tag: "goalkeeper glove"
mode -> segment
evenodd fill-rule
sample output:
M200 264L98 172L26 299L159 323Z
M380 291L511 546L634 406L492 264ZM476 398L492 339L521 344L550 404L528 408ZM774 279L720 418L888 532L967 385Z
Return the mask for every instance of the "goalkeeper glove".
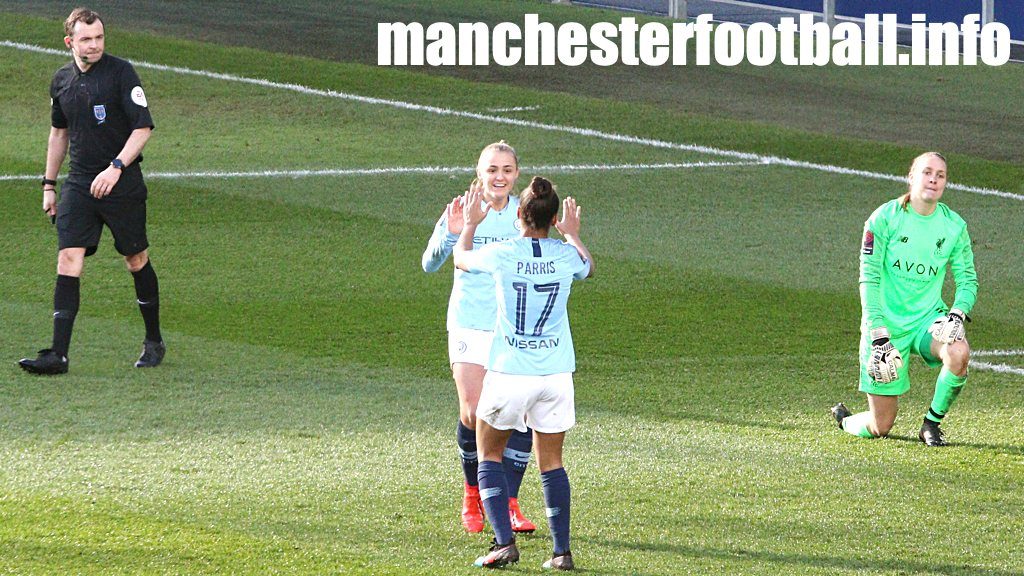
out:
M869 376L874 380L881 383L888 383L897 379L899 369L903 364L903 360L898 350L891 344L888 329L883 327L871 330L870 335L872 342L872 349L867 368Z
M965 313L961 310L953 308L950 311L946 318L942 318L935 321L929 329L929 331L937 342L948 344L965 339L965 328L964 323L967 318Z

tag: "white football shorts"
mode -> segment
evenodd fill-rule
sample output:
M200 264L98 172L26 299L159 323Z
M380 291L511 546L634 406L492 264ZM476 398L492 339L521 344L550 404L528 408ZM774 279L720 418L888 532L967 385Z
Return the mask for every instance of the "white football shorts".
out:
M575 425L574 390L572 373L563 373L539 376L529 375L514 375L488 371L484 379L483 387L477 408L477 416L494 428L502 430L515 429L524 433L528 426L541 433L555 433L567 431Z
M455 328L448 331L448 346L450 365L456 363L467 363L487 366L494 332L490 331L465 328Z

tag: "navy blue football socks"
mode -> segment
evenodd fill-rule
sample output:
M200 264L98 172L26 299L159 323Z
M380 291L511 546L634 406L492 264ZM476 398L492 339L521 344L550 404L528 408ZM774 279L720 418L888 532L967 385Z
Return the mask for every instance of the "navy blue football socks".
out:
M508 487L503 463L484 460L479 463L478 470L478 479L480 495L485 511L494 531L496 540L499 545L507 545L512 539L513 533L508 511Z
M509 498L518 498L519 490L529 461L533 443L532 430L528 428L526 433L514 429L508 440L503 455L503 459L509 490Z
M570 551L570 486L568 477L564 468L558 468L541 474L541 479L549 527L554 541L554 555L560 555Z
M457 429L457 438L462 466L466 483L471 486L476 486L478 481L478 457L475 431L465 426L460 419Z

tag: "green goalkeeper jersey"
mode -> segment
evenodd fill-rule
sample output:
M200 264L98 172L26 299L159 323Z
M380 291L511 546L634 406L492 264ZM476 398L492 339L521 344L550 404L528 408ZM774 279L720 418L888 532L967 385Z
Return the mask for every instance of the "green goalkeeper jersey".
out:
M917 214L909 203L905 209L898 198L884 204L874 211L865 224L860 260L860 287L863 315L862 322L867 330L885 326L894 337L907 331L947 309L942 299L942 290L947 267L951 270L955 284L954 307L969 313L975 304L978 284L972 248L965 221L945 204L938 203L934 212L928 216Z

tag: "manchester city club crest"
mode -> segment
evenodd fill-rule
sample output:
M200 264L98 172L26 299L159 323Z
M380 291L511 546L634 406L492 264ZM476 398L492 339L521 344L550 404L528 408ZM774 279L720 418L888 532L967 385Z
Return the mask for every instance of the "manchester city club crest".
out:
M106 114L105 105L94 105L93 108L94 116L98 124L103 124L106 118Z

